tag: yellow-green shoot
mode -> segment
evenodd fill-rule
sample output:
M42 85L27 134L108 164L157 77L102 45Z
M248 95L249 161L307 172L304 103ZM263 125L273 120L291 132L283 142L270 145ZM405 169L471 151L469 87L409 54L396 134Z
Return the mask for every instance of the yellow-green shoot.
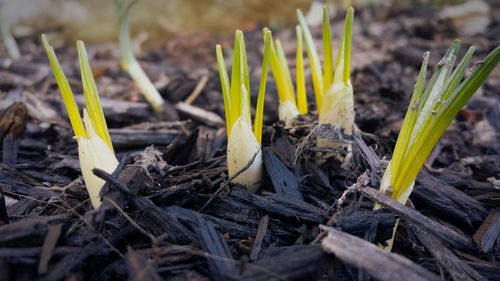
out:
M297 98L296 98L292 80L288 64L280 40L278 39L271 43L270 61L271 69L275 82L279 98L279 119L284 122L288 128L298 115L306 114L308 110L307 103L303 65L302 30L300 26L296 26L297 38L296 65L296 86ZM264 33L270 32L266 27Z
M323 6L322 38L324 53L324 63L322 68L317 51L314 44L311 33L304 17L300 10L297 10L298 19L304 35L304 39L311 68L313 86L317 105L320 124L332 125L336 128L343 130L343 134L352 135L354 119L353 98L353 90L350 78L351 44L352 38L352 27L354 14L354 10L352 7L347 10L345 19L344 28L339 44L335 63L334 64L333 56L330 25L327 7Z
M425 53L422 65L412 97L406 113L400 133L397 140L393 156L382 178L380 189L399 202L405 204L412 190L417 176L429 155L445 131L456 115L472 96L498 64L500 60L500 46L496 47L485 59L481 64L477 66L467 78L463 80L464 75L474 53L474 47L470 47L458 65L454 68L455 63L459 49L460 42L455 40L442 59L437 65L435 70L429 81L425 82L429 53Z
M265 48L259 90L253 128L252 132L250 94L250 82L245 43L242 31L237 30L235 34L231 80L229 81L221 46L216 45L216 52L219 72L224 103L228 143L227 148L227 159L228 173L230 177L234 177L233 182L246 186L248 190L253 192L257 191L262 180L263 166L261 147L263 114L267 75L271 49L271 35L269 31L264 31L264 42Z
M136 84L140 91L155 111L161 111L163 107L164 101L158 91L139 64L134 55L131 43L129 28L128 13L135 1L128 3L128 0L115 0L116 8L118 15L119 41L121 56L121 64L123 69L127 71Z
M99 193L105 183L102 179L94 175L92 171L95 167L101 169L111 174L119 164L114 154L111 140L99 98L96 85L88 59L85 47L83 41L77 41L77 46L84 94L86 106L83 112L83 121L74 98L72 90L55 54L54 49L49 45L46 35L42 34L42 41L49 60L50 65L61 93L78 145L78 150L81 169L90 198L93 207L96 209L100 206L101 202Z

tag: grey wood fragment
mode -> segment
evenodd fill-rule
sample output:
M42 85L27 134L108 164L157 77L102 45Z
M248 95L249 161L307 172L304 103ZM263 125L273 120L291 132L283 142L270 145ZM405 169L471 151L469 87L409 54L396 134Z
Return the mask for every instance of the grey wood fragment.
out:
M163 280L158 273L156 265L149 259L144 255L134 250L130 247L128 247L127 253L125 257L126 263L129 273L129 280L134 281L140 281L145 280L158 281Z
M438 276L430 272L406 258L396 254L390 253L365 240L343 232L331 227L323 226L319 226L328 233L327 237L321 243L323 250L334 255L343 262L360 269L376 279L382 281L404 280L409 281L421 281L440 280Z
M294 173L292 173L280 159L274 154L270 148L265 148L263 151L263 159L266 170L268 175L277 194L288 197L303 201L304 200L301 192L299 188L299 184L296 177Z
M475 242L484 253L488 253L494 249L496 243L500 244L500 209L496 209L491 211L486 218L479 228L473 236L473 239Z
M388 196L370 187L362 188L361 190L363 194L385 207L389 208L402 218L433 235L438 238L444 243L449 246L456 249L470 251L476 251L476 248L471 239L460 233L433 220L425 216L413 209L407 207L392 199Z
M447 248L437 239L427 233L421 229L415 228L417 236L424 246L431 254L441 266L450 276L454 281L487 281L487 279L482 276L478 273L470 266L458 258L452 251Z

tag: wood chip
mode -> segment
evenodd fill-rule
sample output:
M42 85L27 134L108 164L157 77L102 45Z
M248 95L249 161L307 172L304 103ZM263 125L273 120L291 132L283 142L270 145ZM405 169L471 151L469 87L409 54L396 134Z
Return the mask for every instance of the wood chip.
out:
M295 174L291 172L281 160L274 154L270 148L264 148L263 153L263 159L266 170L269 177L273 185L274 189L277 194L298 200L303 201L303 197L299 187L299 183Z
M465 236L462 234L433 220L428 218L417 211L409 208L392 199L379 191L369 187L361 188L362 193L374 201L390 209L402 218L433 235L438 238L444 243L456 249L471 251L475 251L475 246L470 238Z
M236 263L233 258L229 247L226 241L224 240L222 235L215 229L214 224L209 221L200 218L199 223L199 233L200 242L204 250L210 254L207 257L207 261L213 278L217 280L225 280L228 275L236 270Z
M484 221L476 232L472 237L475 242L484 253L489 253L493 248L494 250L495 243L500 243L500 209L495 209L490 212Z
M45 274L48 269L48 265L51 258L57 242L61 234L63 224L56 224L49 226L47 235L43 244L39 262L38 267L38 274Z
M275 255L263 258L254 263L243 264L241 273L231 277L235 280L245 281L258 280L274 281L293 280L314 280L325 271L328 265L328 256L323 252L319 246L309 245L296 245L298 246L280 247L280 253Z
M128 247L127 253L125 257L127 266L129 273L129 280L134 281L139 281L146 280L157 281L164 280L160 276L157 271L156 265L152 261L142 254L133 250L131 247Z
M269 216L266 215L262 217L257 230L257 234L254 241L251 252L250 256L250 260L255 261L258 259L262 246L263 240L267 231L269 220Z
M386 251L367 241L327 226L320 226L323 230L328 232L327 236L321 243L322 248L327 252L335 255L335 257L346 263L362 270L376 279L382 281L404 280L409 281L419 281L440 280L438 276L430 272L406 258Z
M198 107L182 102L178 102L174 107L182 114L184 114L197 121L207 125L217 127L221 127L225 126L224 120L218 115L214 113Z
M441 266L450 276L454 281L487 281L487 279L482 276L478 273L470 266L461 260L450 250L445 247L440 241L419 228L414 228L417 236L424 246L431 254Z

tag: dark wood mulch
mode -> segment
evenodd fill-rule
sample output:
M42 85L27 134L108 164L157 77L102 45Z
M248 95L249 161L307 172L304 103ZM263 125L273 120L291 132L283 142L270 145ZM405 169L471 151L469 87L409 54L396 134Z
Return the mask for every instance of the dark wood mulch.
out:
M96 174L106 180L102 208L92 211L80 173L76 146L59 93L36 33L19 39L23 59L10 61L3 51L0 67L0 141L2 145L0 171L0 280L403 280L500 280L500 143L498 139L500 124L500 77L495 72L451 125L419 176L409 204L402 206L376 191L384 157L390 157L424 52L431 49L431 63L437 62L453 38L458 36L451 26L440 21L435 11L427 7L389 7L358 9L355 20L352 81L355 91L356 123L362 134L353 140L357 153L354 167L345 171L333 157L320 165L316 162L313 144L302 146L313 125L314 115L305 116L292 131L277 123L277 94L272 80L268 83L263 144L265 183L255 195L228 183L223 105L214 53L215 42L230 48L232 35L207 38L193 50L176 48L176 38L139 56L145 69L168 102L165 113L159 114L151 111L125 73L119 69L117 52L108 45L89 45L88 48L120 166L112 175L96 170ZM461 38L464 45L477 45L475 63L500 43L498 16L485 33ZM75 50L72 46L55 48L80 103L83 99ZM245 31L253 89L257 89L262 46L260 30ZM294 55L293 28L279 27L273 34L282 40L291 59ZM375 246L390 238L395 221L399 223L392 254ZM334 37L338 38L343 19L337 18L332 22ZM373 212L374 201L385 207ZM319 40L320 28L312 31ZM192 95L198 85L199 95Z

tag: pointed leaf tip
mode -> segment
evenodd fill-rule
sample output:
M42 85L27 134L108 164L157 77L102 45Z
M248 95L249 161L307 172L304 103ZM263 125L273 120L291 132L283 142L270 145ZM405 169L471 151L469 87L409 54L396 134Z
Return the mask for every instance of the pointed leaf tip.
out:
M42 34L41 38L54 76L61 93L66 110L75 135L77 137L82 137L86 136L86 132L77 106L71 88L55 54L53 47L51 47L45 34Z
M98 94L97 87L93 75L86 50L83 41L79 40L77 42L77 49L79 58L82 82L84 91L84 95L86 103L86 107L90 117L93 122L97 134L108 146L112 151L113 148L111 140Z

